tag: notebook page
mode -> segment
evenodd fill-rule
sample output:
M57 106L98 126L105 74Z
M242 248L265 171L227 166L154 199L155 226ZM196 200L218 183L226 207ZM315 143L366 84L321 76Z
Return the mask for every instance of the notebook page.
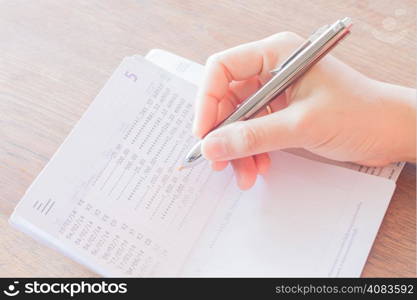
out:
M241 207L242 199L259 200L261 196L269 199L277 196L286 201L299 198L296 186L297 181L286 181L285 190L290 194L282 194L262 187L262 179L256 186L253 192L242 194L236 187L231 170L214 173L204 164L185 172L174 172L188 147L195 142L190 133L192 116L191 109L195 88L137 57L124 60L75 128L27 192L11 217L12 222L31 235L48 243L101 274L108 276L163 276L212 274L212 266L231 252L216 249L221 255L210 255L213 248L205 246L221 220L223 225L232 215L239 216L241 211L253 211L244 209L230 210ZM376 214L369 218L368 229L359 235L360 244L354 244L347 253L358 253L361 260L365 259L379 225L393 189L393 183L387 180L313 162L318 169L302 169L304 159L277 151L273 156L275 162L288 161L294 170L291 178L295 179L304 172L315 174L323 168L332 168L331 178L340 179L337 169L359 177L360 189L369 192L375 189L378 193L364 194L363 199L376 199L380 192L385 195L379 203L366 201ZM307 194L320 198L323 193L339 197L337 186L323 174L321 184L304 185ZM255 276L259 270L237 270L232 264L230 269L214 269L229 275L238 271L243 276ZM243 234L232 234L238 246ZM334 238L341 238L343 230L333 231ZM311 266L307 264L303 274L311 274ZM270 261L259 262L258 268L264 268ZM279 176L273 172L272 181L280 182ZM230 222L235 226L245 228L241 222ZM272 243L270 249L279 249L280 244ZM268 236L260 236L259 241L268 242ZM248 234L245 243L252 243L252 236ZM348 177L347 182L357 182L356 177ZM378 179L378 185L366 178ZM252 259L262 253L252 252ZM370 212L368 208L361 210L365 215ZM357 273L358 266L357 262L352 265ZM363 228L363 222L358 222L357 227ZM350 185L344 191L355 190ZM357 199L359 194L352 194L352 199ZM257 222L268 218L253 218ZM211 260L202 259L208 253ZM349 217L350 210L346 210L345 218ZM304 252L299 252L300 257L306 257ZM217 249L222 249L222 243L218 243ZM284 221L282 227L289 227ZM294 236L299 232L291 231ZM336 253L330 247L330 253ZM247 257L242 254L239 259Z
M201 82L203 76L204 66L169 52L158 49L152 49L146 56L146 58L156 64L170 72L188 81L193 84L198 86L199 82ZM398 178L406 162L401 162L393 163L383 167L369 167L348 162L341 162L328 159L314 154L303 149L290 149L286 151L309 159L325 163L339 166L361 172L386 178L396 181Z
M68 137L20 201L11 218L11 223L37 238L46 242L99 273L106 276L176 276L186 257L216 204L216 200L230 180L231 173L219 173L215 175L204 163L190 170L176 171L185 153L195 141L191 134L192 108L195 92L195 87L139 57L125 58Z
M273 152L270 171L265 176L259 177L254 187L248 191L239 192L232 181L229 185L188 260L182 272L183 276L258 277L359 277L373 243L395 187L395 183L390 180L310 160L284 152Z
M209 222L185 264L182 276L287 276L356 277L360 275L395 187L394 182L402 168L402 164L380 169L371 176L358 165L333 162L323 165L323 157L312 157L309 152L304 153L310 160L284 152L271 152L272 164L268 176L260 177L252 189L244 192L238 191L233 180L229 184ZM197 84L202 75L202 67L197 68L197 64L162 50L155 49L149 52L147 58L173 73ZM295 149L297 154L302 154L299 149ZM336 167L330 164L335 164L346 168Z

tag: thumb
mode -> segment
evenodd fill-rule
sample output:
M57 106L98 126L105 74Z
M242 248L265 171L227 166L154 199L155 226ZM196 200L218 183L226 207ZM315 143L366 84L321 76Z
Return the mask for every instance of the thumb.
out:
M240 121L221 127L207 135L202 142L202 153L205 158L212 161L225 161L280 149L299 147L303 146L303 111L299 105L294 104L284 109L265 116L244 121Z

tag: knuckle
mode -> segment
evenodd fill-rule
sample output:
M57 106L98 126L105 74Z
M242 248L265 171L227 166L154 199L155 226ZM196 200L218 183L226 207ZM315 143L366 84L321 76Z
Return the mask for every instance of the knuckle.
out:
M270 37L271 39L276 41L276 40L280 41L293 43L294 42L298 42L303 39L297 34L293 32L289 31L284 31L275 34Z
M267 57L274 57L278 55L278 54L283 55L288 52L288 54L301 44L303 40L300 36L295 33L288 31L283 31L285 32L280 32L273 35L264 39L261 44L262 44L262 48L271 51L267 55Z
M210 64L210 65L219 63L221 60L222 56L223 56L221 52L213 54L210 56L209 56L206 62L206 64Z
M300 36L297 34L293 32L289 31L283 31L278 34L280 38L288 40L295 40L300 39Z
M241 136L242 146L242 151L246 153L255 153L258 147L259 147L260 141L259 132L250 126L249 126L243 122L237 126L239 126L238 130Z

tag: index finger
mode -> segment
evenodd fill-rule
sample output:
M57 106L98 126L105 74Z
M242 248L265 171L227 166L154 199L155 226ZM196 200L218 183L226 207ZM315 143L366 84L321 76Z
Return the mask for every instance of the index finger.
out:
M240 81L248 79L258 75L261 79L265 80L270 77L269 72L281 61L285 58L290 49L295 48L294 44L294 40L300 40L299 37L293 34L280 33L262 40L241 45L216 54L210 57L207 61L204 77L198 93L193 127L193 131L196 136L200 138L204 137L218 122L222 121L217 119L219 104L226 95L229 90L229 84L233 81Z

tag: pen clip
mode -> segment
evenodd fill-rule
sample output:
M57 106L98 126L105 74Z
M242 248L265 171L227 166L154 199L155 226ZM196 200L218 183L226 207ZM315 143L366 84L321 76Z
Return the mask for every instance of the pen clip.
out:
M329 28L329 25L324 25L312 33L308 39L300 46L283 62L281 64L279 67L272 70L269 72L273 75L275 75L289 63L298 56L298 54L302 52L305 48L317 39L325 30Z

